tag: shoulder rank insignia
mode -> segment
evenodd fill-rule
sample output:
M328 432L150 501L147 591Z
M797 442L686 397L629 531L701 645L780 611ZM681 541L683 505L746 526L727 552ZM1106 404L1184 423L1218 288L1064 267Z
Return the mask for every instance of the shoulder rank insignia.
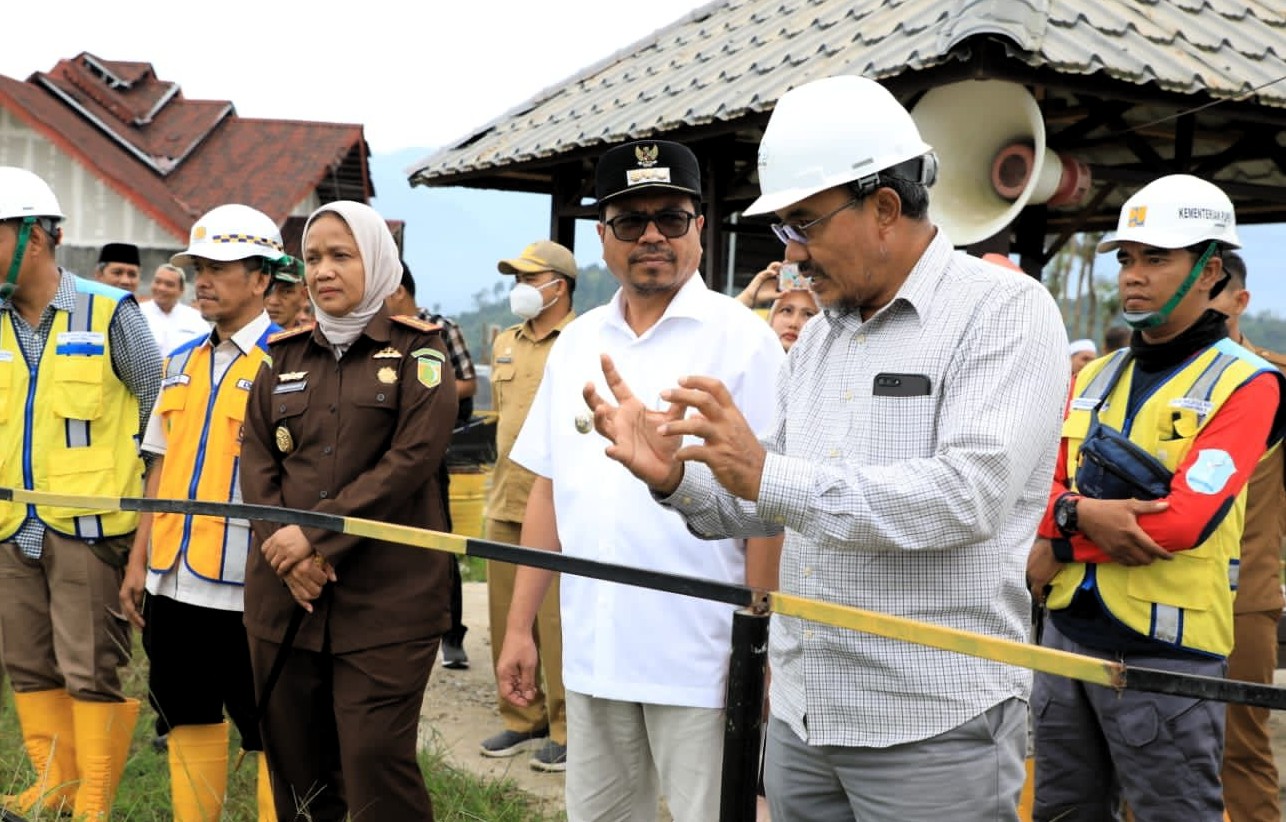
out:
M399 359L403 356L402 353L391 347L387 347L372 355L373 359Z
M268 343L271 344L296 337L307 333L311 333L312 329L312 325L306 325L295 328L287 329L273 334L268 337Z
M391 317L392 321L419 331L426 332L440 331L441 326L422 320L417 317L406 315L396 315Z

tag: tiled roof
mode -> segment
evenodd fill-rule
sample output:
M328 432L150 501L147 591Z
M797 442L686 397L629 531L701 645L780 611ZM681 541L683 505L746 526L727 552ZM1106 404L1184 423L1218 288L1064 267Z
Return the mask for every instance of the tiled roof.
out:
M886 80L969 60L978 36L994 35L1010 59L1035 69L1196 96L1199 101L1245 99L1252 105L1286 109L1286 6L1276 0L855 0L716 0L510 111L407 169L413 183L447 184L493 170L597 152L594 148L625 139L728 124L727 128L759 124L781 93L812 79L846 72Z
M185 100L177 85L157 79L149 63L108 61L83 53L76 58L59 62L51 72L33 74L26 83L0 76L0 104L84 165L179 239L185 239L192 222L211 207L228 202L244 202L262 210L281 225L297 205L317 189L323 201L339 198L366 200L373 194L367 163L368 150L361 125L239 118L228 101Z

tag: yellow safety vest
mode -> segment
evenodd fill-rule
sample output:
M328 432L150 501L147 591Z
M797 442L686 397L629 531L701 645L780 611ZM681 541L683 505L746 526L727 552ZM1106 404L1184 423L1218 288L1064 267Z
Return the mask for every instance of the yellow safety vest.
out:
M1067 608L1079 587L1095 592L1108 614L1136 633L1181 648L1225 656L1233 649L1233 600L1244 519L1246 491L1244 487L1223 519L1202 544L1173 554L1173 560L1129 567L1114 563L1068 563L1054 579L1047 603L1051 611ZM1202 352L1156 387L1131 418L1126 416L1134 363L1130 360L1107 395L1103 396L1128 352L1126 348L1086 365L1077 377L1073 399L1062 430L1074 490L1079 450L1090 426L1093 409L1097 406L1100 423L1126 434L1130 441L1152 454L1173 473L1185 459L1197 435L1237 388L1272 366L1226 338Z
M212 386L213 350L207 335L188 342L167 357L158 408L166 435L166 453L158 490L160 498L240 503L239 463L246 407L252 384L267 356L267 334L278 329L271 325L248 355L239 352L217 385ZM149 570L162 573L173 569L180 554L193 574L210 581L236 585L244 585L244 560L251 538L248 522L223 518L162 513L154 516L149 557ZM228 556L238 557L235 567L227 567Z
M72 312L55 311L50 335L35 367L27 365L9 311L0 318L0 480L5 486L73 495L116 497L141 495L144 466L138 451L139 402L113 372L109 325L125 292L76 277L76 304ZM0 541L12 537L28 517L36 517L56 533L87 540L125 535L136 529L137 513L0 503Z

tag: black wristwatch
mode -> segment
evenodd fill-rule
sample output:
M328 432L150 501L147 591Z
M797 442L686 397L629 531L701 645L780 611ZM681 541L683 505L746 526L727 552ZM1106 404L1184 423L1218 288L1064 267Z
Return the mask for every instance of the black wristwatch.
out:
M1054 508L1054 522L1063 535L1068 537L1078 532L1078 522L1077 507L1081 496L1071 493L1065 493L1056 500Z

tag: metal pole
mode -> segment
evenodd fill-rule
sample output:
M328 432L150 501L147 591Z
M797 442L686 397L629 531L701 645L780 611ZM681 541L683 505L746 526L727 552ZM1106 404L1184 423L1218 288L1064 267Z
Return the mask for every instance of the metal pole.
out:
M720 822L754 822L756 815L756 789L758 781L760 745L764 696L764 676L767 654L769 613L746 609L734 613L731 646L731 655L726 698L726 723L723 754Z

